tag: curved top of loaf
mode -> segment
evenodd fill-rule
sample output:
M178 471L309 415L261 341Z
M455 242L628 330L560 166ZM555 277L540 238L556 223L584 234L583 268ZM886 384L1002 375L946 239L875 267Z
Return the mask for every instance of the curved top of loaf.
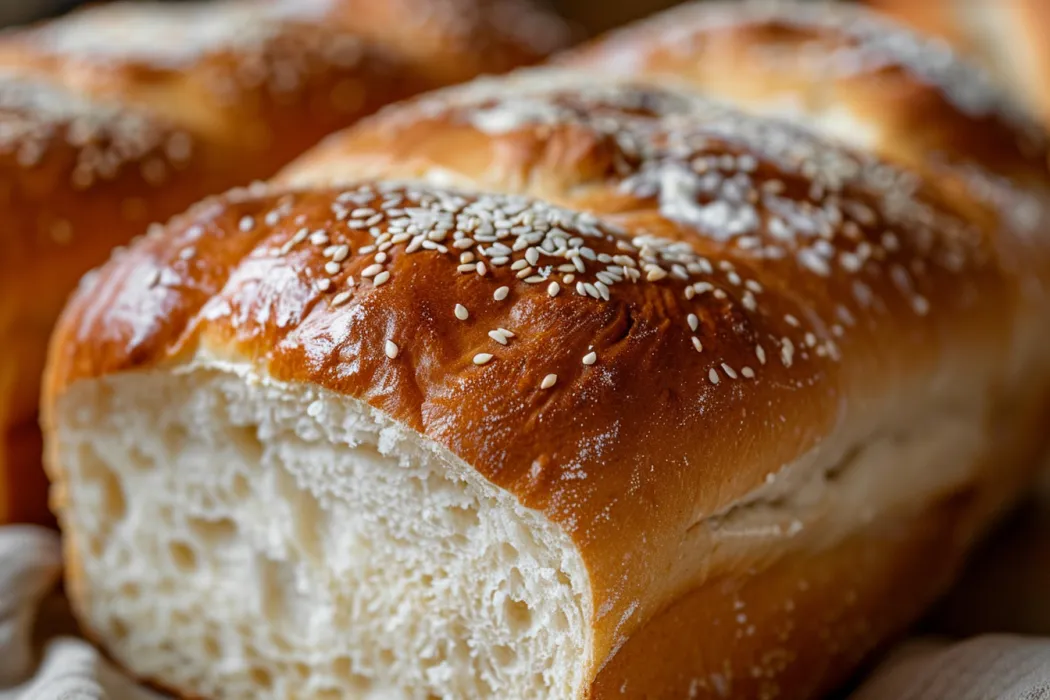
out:
M820 134L786 122L748 116L725 104L688 92L561 70L523 71L499 80L481 80L389 107L354 128L335 135L288 167L277 180L299 186L348 182L362 177L422 179L504 192L525 193L573 208L611 214L636 209L638 197L655 196L661 217L646 224L660 235L678 238L680 225L698 226L706 236L753 247L752 234L764 225L754 207L749 157L739 162L704 152L711 141L728 144L744 153L763 154L787 173L810 179L815 202L847 184L866 190L894 224L913 227L928 238L965 239L957 221L944 220L913 199L927 173L894 166L863 151L831 144ZM1038 245L1050 215L1050 172L1045 161L1025 185L991 171L976 159L968 166L937 173L942 191L960 195L961 222L981 219L993 226L1008 226L1028 245ZM798 253L813 266L835 265L835 252L824 248L816 237L817 252L804 245ZM780 238L797 238L793 215L783 212L771 222L775 230L785 229ZM839 222L837 213L823 214L829 227ZM775 245L764 251L771 256L784 253Z
M274 0L277 5L293 13L311 14L339 22L363 36L390 47L419 64L419 68L437 72L443 76L442 82L458 82L482 73L504 72L518 66L535 62L570 43L574 32L561 18L529 0L384 0Z
M849 4L790 2L692 2L608 35L558 58L563 65L622 76L643 76L702 91L752 110L791 119L855 146L876 151L914 166L976 161L989 170L1022 182L1046 180L1047 140L1045 132L985 71L961 58L942 41L917 34L876 13Z
M1029 370L1022 322L1031 283L1046 280L1046 250L941 186L867 156L832 145L785 123L752 118L718 104L656 88L619 86L568 91L564 83L539 104L560 116L541 122L549 154L571 170L573 144L589 121L609 120L608 131L570 175L589 174L613 195L572 210L513 194L480 194L423 184L371 183L303 189L262 185L207 201L117 256L76 293L54 336L45 403L53 402L75 382L118 372L172 369L207 360L248 365L264 378L313 384L369 403L443 445L495 483L565 527L584 553L598 597L611 601L598 624L609 646L629 629L632 612L657 603L684 581L678 545L699 524L739 503L833 432L916 401L946 401ZM444 126L458 147L496 131L538 139L479 109L474 124ZM587 191L585 180L569 184L563 203ZM642 546L650 553L645 562L623 558Z
M278 163L285 162L305 146L287 134L294 125L281 122L284 118L311 119L305 131L326 133L387 102L434 85L388 50L339 25L269 10L270 5L237 1L187 4L121 3L90 8L36 26L0 35L0 67L156 111L210 137L229 142L244 141L256 150L279 150ZM298 151L288 153L283 141L289 141Z
M357 2L350 0L230 0L224 2L156 3L121 2L79 10L61 18L6 34L7 60L35 61L69 70L103 85L112 80L111 72L118 69L125 80L154 81L161 75L207 70L207 81L214 90L229 92L265 85L279 92L293 92L301 82L332 64L344 68L379 57L394 65L410 66L411 72L430 85L463 80L485 71L502 71L537 60L566 42L566 30L558 21L521 0L446 0L442 3L401 0L394 2Z

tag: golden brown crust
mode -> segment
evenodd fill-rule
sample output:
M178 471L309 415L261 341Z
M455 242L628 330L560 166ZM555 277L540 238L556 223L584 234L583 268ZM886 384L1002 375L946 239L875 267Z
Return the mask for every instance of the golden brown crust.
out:
M760 572L741 570L723 572L676 601L627 642L595 679L592 698L686 697L707 700L730 697L801 700L824 697L844 682L869 655L899 634L946 589L960 569L973 542L986 525L989 515L1014 495L1018 484L1013 481L988 487L987 483L947 495L920 511L883 517L828 549L800 550L766 565ZM1034 445L1045 445L1037 431L1023 437L1026 451L1008 456L1014 465L1039 454Z
M918 3L905 0L864 0L866 4L922 32L943 38L957 48L985 65L1005 85L1011 88L1045 119L1050 119L1050 43L1047 39L1045 29L1050 23L1050 6L1042 0L1014 0L1007 2L992 0L975 0L965 3L937 0Z
M387 103L444 81L456 65L466 75L474 71L465 45L440 55L447 75L419 70L425 50L417 48L411 59L398 55L395 38L381 43L383 14L366 23L372 39L332 19L337 3L322 12L296 0L258 4L236 2L181 6L115 4L74 13L62 19L0 35L0 208L6 227L0 238L0 335L7 349L0 356L0 431L34 424L40 372L52 322L81 274L104 259L111 249L208 194L266 177L329 132L351 123ZM8 439L0 440L0 481L31 482L17 470L38 468L31 452ZM46 518L41 491L2 485L9 498L0 499L0 523L14 512L2 504L18 500L20 513L40 512L29 519ZM535 57L501 49L503 40L494 36L491 50L505 57L492 68ZM480 19L467 14L456 25L469 34ZM401 24L394 21L387 29L399 37Z
M275 4L292 13L324 18L344 25L356 33L387 48L408 62L422 75L430 76L435 82L449 84L466 80L480 74L501 73L523 65L533 64L555 51L567 47L575 34L560 18L540 10L525 0L360 0L274 0Z

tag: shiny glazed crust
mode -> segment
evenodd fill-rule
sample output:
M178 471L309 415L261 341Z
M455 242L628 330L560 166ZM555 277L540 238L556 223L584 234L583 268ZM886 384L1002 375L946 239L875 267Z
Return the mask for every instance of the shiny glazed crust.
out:
M806 698L829 686L941 590L974 536L1023 483L1042 441L1050 369L1042 355L1048 271L1046 176L1035 159L1018 161L1020 186L967 152L944 178L932 179L780 122L757 119L682 91L551 71L453 89L384 112L306 156L275 181L206 201L121 254L88 280L67 309L53 341L45 396L50 411L70 385L115 373L174 368L200 353L241 363L280 381L318 385L367 402L439 443L569 533L586 563L592 586L594 652L587 697L763 697ZM828 480L816 505L794 500L804 487L788 477L807 465L832 473L894 467L864 452L870 445L917 439L908 427L958 408L1000 439L982 448L967 476L926 484L911 470L870 518L848 505L866 492ZM906 583L907 599L886 593ZM58 489L56 506L76 496Z
M423 50L416 47L412 56L398 54L396 39L381 42L384 17L393 36L402 31L390 6L361 33L327 15L342 5L290 2L188 4L175 6L117 4L75 12L63 19L0 34L0 207L6 226L0 238L0 335L6 346L0 358L0 520L47 520L37 463L36 406L47 338L59 310L81 274L105 259L109 251L206 195L267 176L327 134L400 97L476 72L471 61L442 53L443 74L420 71ZM492 69L539 58L521 39L496 37L485 48L504 57ZM488 15L466 13L451 25L468 34ZM558 28L557 22L536 12L533 21ZM410 26L422 26L423 15L416 13ZM555 31L546 38L555 43L565 37Z

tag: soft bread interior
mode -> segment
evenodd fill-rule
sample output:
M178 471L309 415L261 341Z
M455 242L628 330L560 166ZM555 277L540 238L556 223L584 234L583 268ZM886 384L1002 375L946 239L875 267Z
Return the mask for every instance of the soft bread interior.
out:
M67 489L76 494L64 512L83 622L106 641L112 654L135 673L186 693L228 698L360 698L577 697L588 669L590 600L585 566L565 533L484 480L450 453L357 401L307 387L276 384L231 367L195 366L176 371L118 375L75 385L58 403L59 449Z

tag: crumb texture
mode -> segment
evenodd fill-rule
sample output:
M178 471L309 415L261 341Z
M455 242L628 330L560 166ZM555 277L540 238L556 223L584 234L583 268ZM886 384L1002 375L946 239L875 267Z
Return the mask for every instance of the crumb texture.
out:
M126 375L77 387L65 405L70 427L64 437L70 486L77 494L73 548L81 552L85 622L109 641L109 651L143 675L195 694L233 698L433 698L574 696L581 685L586 645L583 566L564 534L479 478L461 462L358 402L311 390L263 383L222 370L195 368L176 374Z

